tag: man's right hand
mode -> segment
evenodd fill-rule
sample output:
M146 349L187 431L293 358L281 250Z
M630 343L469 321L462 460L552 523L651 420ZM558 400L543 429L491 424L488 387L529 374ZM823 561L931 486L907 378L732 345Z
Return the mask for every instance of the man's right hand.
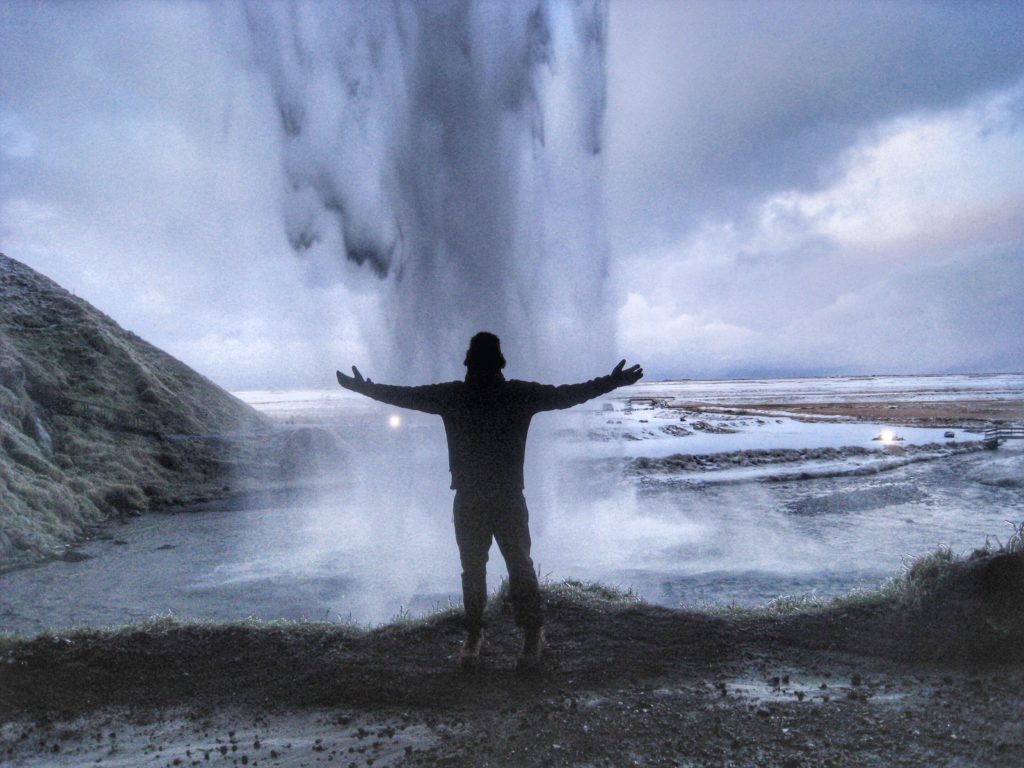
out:
M372 380L362 376L357 367L353 365L352 370L353 376L347 376L340 371L336 371L338 383L344 388L361 393L365 391L367 385L373 385Z

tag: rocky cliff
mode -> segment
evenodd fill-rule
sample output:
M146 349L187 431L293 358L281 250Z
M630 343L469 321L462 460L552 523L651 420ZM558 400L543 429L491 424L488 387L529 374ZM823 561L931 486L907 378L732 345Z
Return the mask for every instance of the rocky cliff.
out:
M0 253L0 569L60 551L89 526L115 513L126 514L164 504L205 498L226 491L232 480L232 435L266 429L263 416L187 366L128 331L88 303L21 263Z

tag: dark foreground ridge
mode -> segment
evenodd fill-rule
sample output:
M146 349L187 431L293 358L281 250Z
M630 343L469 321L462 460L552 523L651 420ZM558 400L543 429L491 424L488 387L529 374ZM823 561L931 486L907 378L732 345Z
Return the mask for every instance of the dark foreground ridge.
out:
M1003 765L1024 739L1021 710L1024 675L1024 555L1002 551L957 561L944 552L924 559L882 591L825 605L777 606L767 610L710 612L658 608L599 586L570 583L548 587L551 647L543 674L523 679L514 673L518 637L503 599L494 600L482 670L465 674L455 661L463 630L454 610L369 631L329 624L248 622L217 625L157 619L140 626L0 641L0 720L10 721L0 745L16 761L51 745L59 722L91 723L118 710L156 723L173 711L186 719L189 743L219 743L210 734L227 715L237 724L263 722L261 739L269 744L286 717L317 717L319 741L306 746L308 762L275 759L245 744L247 759L263 765L313 765L317 745L338 751L339 764L508 765L670 765L730 761L735 764L806 765L922 764L962 760L975 764ZM388 753L387 747L404 732L421 734L402 750ZM353 723L383 723L377 736L363 740ZM84 749L74 728L61 750Z

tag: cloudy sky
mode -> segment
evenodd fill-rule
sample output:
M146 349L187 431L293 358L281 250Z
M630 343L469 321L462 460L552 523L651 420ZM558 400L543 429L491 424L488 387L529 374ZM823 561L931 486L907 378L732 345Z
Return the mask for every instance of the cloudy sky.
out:
M605 314L614 319L614 348L658 377L1024 370L1024 52L1024 3L616 2L612 1L607 26L603 212L610 252ZM237 8L196 3L7 2L0 5L0 250L36 268L225 386L327 386L337 364L373 360L389 329L378 280L368 269L346 267L325 281L316 253L294 254L282 221L281 125L274 97L239 41Z

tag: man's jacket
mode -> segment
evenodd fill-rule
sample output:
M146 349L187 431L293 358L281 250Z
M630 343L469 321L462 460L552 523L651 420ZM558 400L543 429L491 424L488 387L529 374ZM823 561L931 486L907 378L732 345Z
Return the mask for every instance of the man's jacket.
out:
M376 400L396 406L441 415L447 436L452 488L470 492L481 491L522 490L524 486L523 470L527 433L533 415L542 411L568 408L614 390L618 385L611 376L599 377L584 383L556 386L516 380L507 380L500 373L483 381L459 381L419 386L395 386L364 382L357 391Z

